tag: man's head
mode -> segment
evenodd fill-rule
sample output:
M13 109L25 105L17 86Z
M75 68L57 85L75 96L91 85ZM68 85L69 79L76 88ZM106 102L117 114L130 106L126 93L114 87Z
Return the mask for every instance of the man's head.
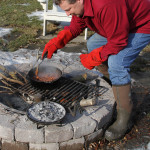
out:
M70 15L74 15L78 17L82 17L84 13L84 0L55 0L55 4L60 6L61 9L65 11L68 16Z

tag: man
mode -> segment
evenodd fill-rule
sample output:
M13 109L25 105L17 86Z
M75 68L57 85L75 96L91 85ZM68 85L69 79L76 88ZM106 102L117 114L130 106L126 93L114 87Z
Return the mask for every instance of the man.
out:
M56 50L61 48L65 46L69 41L76 37L87 27L96 32L87 42L88 54L81 54L80 59L83 66L91 70L96 66L101 71L108 76L106 72L107 66L103 63L108 61L108 70L109 76L112 86L113 92L117 105L117 118L115 122L107 129L104 136L108 141L119 139L123 137L126 133L128 124L130 120L132 109L132 103L130 95L130 88L131 83L130 72L130 65L136 58L140 52L145 46L149 44L150 40L150 0L55 0L55 3L61 7L65 11L67 15L72 15L72 19L70 25L64 28L64 30L60 31L58 35L47 43L44 50L42 56L48 51L48 58L51 58L53 54Z

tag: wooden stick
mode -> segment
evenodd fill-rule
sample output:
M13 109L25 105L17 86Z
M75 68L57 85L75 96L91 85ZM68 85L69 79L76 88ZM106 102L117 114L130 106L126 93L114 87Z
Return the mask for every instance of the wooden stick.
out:
M9 72L4 66L0 65L0 69L11 77L11 78L15 80L19 80L21 82L19 78L17 78L16 74L17 74L21 77L22 77L25 83L27 83L27 79L20 73L16 71L17 72Z
M10 91L0 91L0 93L5 93L10 94ZM12 93L11 92L11 94L12 94Z
M0 81L7 86L11 87L10 83L9 85L8 82L3 79Z
M13 90L9 87L4 86L0 86L2 88L7 89L11 91Z
M20 81L8 78L1 73L0 72L0 77L1 77L6 80L12 82L17 83L21 85L24 85L24 83Z
M8 87L13 89L14 91L18 89L16 88L10 84L6 81L5 80L6 79L4 79L0 81ZM1 87L3 86L0 87L4 88L6 86Z
M29 82L27 80L21 73L17 72L16 73L22 77L25 83Z

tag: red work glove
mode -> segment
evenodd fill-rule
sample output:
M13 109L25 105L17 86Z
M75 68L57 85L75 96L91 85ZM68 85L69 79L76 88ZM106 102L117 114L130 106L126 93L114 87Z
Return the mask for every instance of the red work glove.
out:
M80 60L83 66L88 69L90 70L94 68L95 66L99 66L102 62L105 62L101 59L100 52L102 51L103 47L102 45L102 47L95 49L88 54L81 54L80 56Z
M57 49L63 48L69 41L73 39L72 34L69 30L63 30L58 33L57 37L56 37L52 39L46 44L42 54L42 60L44 55L46 52L48 52L47 58L48 58L50 59L55 51L57 51Z

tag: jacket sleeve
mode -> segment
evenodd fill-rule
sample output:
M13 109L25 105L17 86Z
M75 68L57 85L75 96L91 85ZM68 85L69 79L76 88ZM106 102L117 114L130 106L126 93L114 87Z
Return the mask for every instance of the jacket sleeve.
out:
M81 34L87 26L86 25L85 21L81 18L74 16L72 16L72 19L69 26L65 26L64 29L66 30L70 30L74 38Z
M103 61L107 60L109 56L109 55L113 55L118 53L127 45L128 41L129 27L128 12L126 6L121 3L118 1L117 5L116 3L107 4L109 5L105 6L99 15L100 19L100 24L101 22L102 27L106 34L107 40L108 41L101 52L101 57Z

